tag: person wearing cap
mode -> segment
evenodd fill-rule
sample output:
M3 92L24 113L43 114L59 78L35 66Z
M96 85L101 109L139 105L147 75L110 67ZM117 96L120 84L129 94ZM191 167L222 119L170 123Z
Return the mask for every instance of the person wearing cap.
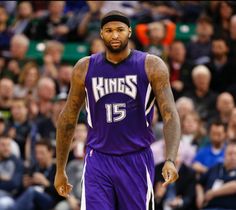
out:
M119 11L112 10L102 17L100 34L106 48L105 53L97 53L78 61L74 68L71 81L71 85L66 104L57 121L56 150L57 170L54 185L60 195L68 197L72 189L72 185L68 181L65 169L78 115L82 106L86 102L88 130L84 171L82 181L82 189L81 210L93 210L97 209L108 210L115 209L124 210L135 210L154 209L153 181L154 175L154 168L153 155L149 145L155 140L151 128L154 102L156 98L164 123L164 131L166 147L166 159L162 169L162 174L165 181L162 185L166 186L176 181L178 174L175 163L180 137L180 124L169 82L168 68L160 57L135 50L131 50L127 44L132 32L130 21L126 15Z

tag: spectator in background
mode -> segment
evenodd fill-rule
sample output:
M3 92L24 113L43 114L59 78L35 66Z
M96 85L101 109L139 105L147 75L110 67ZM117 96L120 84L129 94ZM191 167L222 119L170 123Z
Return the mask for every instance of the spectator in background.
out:
M220 1L218 5L217 6L216 14L216 18L214 22L214 31L215 35L223 37L224 39L228 39L229 37L230 19L231 17L234 13L235 12L234 9L232 2L228 1Z
M102 7L104 2L102 1L86 1L89 7L89 11L86 12L85 11L83 16L79 22L77 28L77 33L79 38L85 40L85 41L90 40L91 40L91 37L97 36L101 35L99 34L100 30L100 19L102 15L101 10Z
M226 129L223 123L216 121L215 121L211 123L209 130L209 134L210 144L203 147L198 151L193 161L192 168L199 174L203 174L207 172L209 168L215 165L220 162L223 162L226 142Z
M230 140L236 139L236 108L234 108L231 113L231 115L228 123L227 132L227 138Z
M62 93L66 93L67 94L69 92L71 76L72 76L73 66L72 66L68 64L63 64L59 67L58 71L58 75L56 81L55 79L56 89L56 93L58 94Z
M221 121L227 128L230 119L231 117L232 112L235 106L235 103L233 97L230 93L226 92L224 92L219 95L218 95L216 103L216 110L217 110L214 115L213 120L216 119Z
M7 78L2 78L0 81L0 113L3 115L4 119L10 119L11 115L11 111L10 111L12 104L13 95L14 89L14 85L13 81Z
M91 55L97 53L103 52L105 51L105 47L103 42L101 38L99 37L94 37L91 41L89 53Z
M235 14L231 16L230 22L229 33L230 33L229 36L229 59L234 60L236 59L236 14Z
M200 114L200 116L203 121L207 121L212 115L214 113L216 100L216 95L210 88L211 74L209 70L206 66L202 65L197 65L199 66L194 67L192 71L192 78L194 86L194 89L187 91L184 95L192 99L193 100L196 111Z
M3 58L4 56L6 60L5 66L2 73L2 78L3 76L11 78L15 83L17 83L19 74L20 74L21 69L25 63L29 61L29 59L27 59L26 54L29 48L30 41L29 40L25 35L21 34L17 34L13 36L10 42L10 51L3 54Z
M46 77L41 77L43 78L40 78L38 83L37 88L36 100L38 105L39 111L36 121L37 121L46 117L46 118L51 116L50 115L52 110L52 100L55 96L56 92L55 82L50 78Z
M59 94L53 98L52 103L52 107L51 112L49 116L41 120L36 123L36 134L35 132L36 138L36 142L38 138L41 139L41 138L45 139L49 141L51 145L55 146L56 144L55 139L56 141L56 127L57 121L59 114L64 106L67 98L67 94L65 93L61 93Z
M200 16L197 21L196 24L196 37L188 43L187 44L187 60L189 60L195 65L204 64L210 61L211 43L211 38L214 32L213 29L213 23L211 19L209 17L205 16Z
M29 24L32 19L33 14L33 10L32 5L30 1L21 1L17 6L17 10L14 18L9 28L12 33L15 34L19 34L24 33L25 30Z
M8 50L9 48L10 42L11 36L12 38L12 34L8 29L7 23L9 16L8 18L8 14L6 10L3 6L0 5L0 55L1 55L3 50Z
M171 86L175 99L178 99L183 93L185 91L192 87L191 78L191 73L192 67L191 63L186 60L186 51L185 46L182 41L175 40L170 46L169 53L167 61L168 67L169 65L170 75L170 82Z
M160 118L160 114L156 105L154 105L154 109L152 123L152 130L156 141L163 139L164 134L163 133L163 123Z
M161 173L161 169L164 164L163 162L157 165L155 168L154 189L155 206L157 210L166 210L164 209L173 210L189 210L187 209L195 210L195 188L196 184L195 173L192 169L184 164L184 157L182 153L182 148L181 146L176 160L176 167L178 171L180 176L178 180L174 183L172 183L167 186L163 186L164 180Z
M56 167L54 162L53 164L53 159L54 151L52 146L46 141L41 140L35 144L35 149L36 163L31 168L27 170L27 172L24 176L23 180L23 184L26 190L17 198L15 203L11 210L20 210L18 209L31 210L38 209L49 210L53 208L56 203L62 199L57 193L53 185Z
M69 32L69 27L68 29L67 22L68 18L63 14L65 3L65 1L49 1L48 4L48 15L44 16L39 19L35 29L36 30L28 29L31 33L29 36L30 39L39 40L50 40L52 39L63 42L67 41L67 37Z
M182 121L184 116L189 113L193 112L195 110L194 103L192 99L184 96L180 97L180 98L176 100L176 106L178 113L180 117L180 121Z
M8 126L8 135L13 139L16 141L20 148L21 158L25 160L26 158L26 147L28 136L30 132L31 128L30 122L28 121L27 114L28 112L24 99L14 99L12 103L11 109L12 117L9 121Z
M211 72L212 77L211 82L211 89L216 92L221 92L225 90L229 86L236 81L236 79L231 77L234 77L235 73L234 72L234 68L235 68L233 63L234 61L229 60L228 55L229 49L228 45L226 41L223 37L214 37L212 41L212 45L211 54L212 54L210 62L206 64L210 70Z
M23 164L19 158L15 157L12 153L11 141L12 141L9 137L1 135L0 138L0 209L2 210L6 210L14 204L14 198L19 192L21 187L23 172Z
M168 20L164 20L166 21L159 21L153 22L146 24L140 24L136 25L135 33L136 33L137 38L142 45L145 51L150 52L148 53L154 54L161 57L165 59L167 55L169 46L171 44L175 37L175 31L176 25L172 22Z
M231 210L235 209L236 205L236 198L235 200L236 192L236 142L229 142L227 146L225 151L224 162L216 165L210 168L207 173L203 175L200 181L197 185L197 204L198 208L202 208L205 210L211 210L215 209L220 210L225 210L227 209Z
M23 67L21 72L19 76L19 83L15 85L14 90L14 97L23 98L27 98L28 94L31 94L35 96L36 92L37 84L40 77L39 70L37 64L33 62L27 62Z
M45 47L43 58L43 64L40 69L42 76L44 76L49 77L53 79L57 79L58 73L58 69L60 66L62 57L64 50L64 46L60 42L53 40L46 42Z

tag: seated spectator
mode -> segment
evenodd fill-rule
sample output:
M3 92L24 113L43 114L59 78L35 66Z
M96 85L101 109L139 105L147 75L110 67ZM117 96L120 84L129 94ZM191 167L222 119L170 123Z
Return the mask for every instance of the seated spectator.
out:
M52 209L58 201L63 199L57 193L53 185L54 183L54 178L56 170L56 166L53 161L53 157L54 151L51 145L47 142L41 140L36 143L35 148L36 162L28 171L24 176L23 183L25 189L21 195L17 198L15 203L11 210L21 210L19 209L30 210L39 209L48 210Z
M176 27L174 23L166 20L166 21L153 22L146 24L140 24L136 25L136 27L135 32L138 39L141 43L145 51L149 52L149 53L162 57L164 60L167 56L168 50L168 48L174 39L175 37L175 27Z
M187 114L193 112L195 110L194 103L192 99L184 96L180 97L180 98L176 100L176 106L178 113L180 117L180 121L182 121L183 117Z
M17 6L17 10L14 18L10 26L9 25L10 31L14 34L19 34L23 33L25 29L26 29L32 18L33 14L33 10L32 5L30 1L21 1Z
M12 34L9 30L7 24L7 23L9 16L6 10L3 6L0 5L0 55L1 55L3 50L8 50L10 45L10 40L12 36Z
M187 59L191 61L194 65L197 65L204 64L210 61L211 43L211 38L213 34L213 25L212 21L209 17L205 16L200 16L196 24L196 35L195 39L194 39L187 44Z
M58 94L52 101L52 107L51 111L50 116L47 117L35 123L36 129L34 135L36 137L36 141L38 140L37 138L41 139L41 138L45 139L49 141L51 145L55 146L56 144L56 125L58 117L61 111L65 104L67 98L67 94L65 93L60 93L62 94Z
M64 47L60 42L53 40L46 42L45 47L43 58L43 63L40 69L42 77L43 76L49 77L53 79L57 79L58 73L57 69L60 67L62 56L64 51Z
M13 139L16 141L20 148L21 158L25 160L26 154L26 144L31 128L31 126L28 120L27 115L28 111L24 99L14 99L11 108L12 117L9 121L8 126L8 135Z
M96 37L92 39L89 52L90 55L97 53L103 52L105 51L105 47L103 41L100 37Z
M194 88L185 92L184 95L192 99L194 103L195 108L198 113L203 121L207 121L212 115L214 113L216 100L216 93L212 92L210 88L211 74L209 70L206 66L202 65L197 65L199 66L194 67L192 71L192 77Z
M210 70L212 75L211 86L211 88L213 91L221 93L222 92L232 85L235 84L236 80L234 77L236 75L234 69L236 64L234 60L230 60L228 55L229 51L229 47L227 42L224 38L220 37L214 37L212 41L212 47L211 52L212 50L212 56L210 62L206 64Z
M35 96L37 84L40 77L39 70L37 64L32 62L27 62L23 67L21 72L19 76L19 83L15 85L14 90L14 97L20 98L27 97L29 93Z
M170 75L170 82L171 86L175 99L177 99L182 96L183 92L191 88L192 88L191 73L192 68L192 64L186 60L186 51L184 43L180 41L176 40L170 45L169 54L167 59L167 63L169 67Z
M10 111L12 104L13 96L14 84L11 79L6 78L2 78L1 80L0 78L0 113L3 115L4 119L10 119L11 115L11 111Z
M28 52L30 42L28 38L25 35L21 34L16 34L11 38L10 45L10 51L3 52L3 56L5 59L5 65L1 73L1 77L8 77L12 79L15 83L18 81L18 77L21 71L21 69L29 60L26 56L27 50Z
M12 141L9 137L1 135L0 138L0 209L2 210L6 210L14 204L14 198L19 192L21 187L23 172L23 164L21 160L13 155L12 154L11 145L11 141Z
M231 115L231 114L235 106L234 98L233 97L230 93L226 92L224 92L219 95L218 95L216 103L216 111L212 120L216 120L215 119L219 120L224 123L224 124L227 128Z
M68 29L67 22L68 18L63 14L65 3L65 1L49 1L48 4L48 14L38 19L37 22L36 26L34 26L34 22L32 21L28 28L25 30L30 31L25 34L28 34L29 38L35 40L52 40L52 39L63 42L67 41L67 37L69 32L69 27Z
M236 198L235 200L236 194L236 142L229 142L227 146L225 151L224 162L216 165L210 168L207 173L202 176L200 180L199 184L197 184L197 204L198 208L202 208L205 210L211 210L215 209L220 210L234 210L236 206Z
M182 155L182 150L179 150L176 161L176 167L179 173L179 179L174 183L172 183L167 186L163 186L164 180L162 174L161 175L162 168L164 164L163 162L157 165L155 168L154 190L155 206L157 210L163 210L167 209L172 210L179 210L177 209L185 210L189 209L193 210L197 209L195 207L195 186L196 184L195 173L190 167L186 166L183 162L184 157Z
M78 23L77 30L78 37L82 40L89 41L87 40L91 40L91 38L95 36L99 36L100 30L100 20L102 15L101 10L102 6L104 2L102 1L87 1L88 7L89 5L89 10L83 13L83 15L79 21Z
M43 77L39 79L37 87L37 91L36 98L38 106L38 113L37 120L42 119L40 118L50 117L51 112L52 108L52 101L55 96L56 92L55 82L50 78L46 77Z
M57 94L64 93L68 93L70 88L70 84L71 76L72 76L73 66L68 64L61 64L58 70L58 75L56 81L55 79L56 88L56 92Z
M227 132L227 138L230 140L236 139L236 108L234 108L231 113L231 115L228 123Z
M207 172L209 168L215 165L220 162L223 162L226 142L226 129L223 123L216 121L211 123L209 130L209 134L210 144L200 148L195 157L193 161L192 167L198 174L202 174Z
M235 7L231 1L224 1L223 3L221 0L217 6L216 13L215 12L216 17L214 21L214 34L215 34L224 38L224 39L228 39L229 38L229 34L230 20L231 16L235 13Z

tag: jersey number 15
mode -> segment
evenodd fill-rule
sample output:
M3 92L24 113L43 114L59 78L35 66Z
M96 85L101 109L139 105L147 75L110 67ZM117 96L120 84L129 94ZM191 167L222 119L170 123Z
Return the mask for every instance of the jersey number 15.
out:
M105 104L106 112L106 117L107 123L117 122L123 120L126 116L126 104L124 103L117 103L113 104Z

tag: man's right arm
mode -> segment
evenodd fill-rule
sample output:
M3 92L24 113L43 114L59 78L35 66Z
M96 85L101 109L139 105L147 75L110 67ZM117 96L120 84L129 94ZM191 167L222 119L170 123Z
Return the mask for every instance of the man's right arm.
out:
M70 146L73 136L78 115L81 108L84 102L85 98L85 78L88 67L89 59L90 58L86 57L77 62L73 70L71 82L71 86L66 104L59 116L57 123L56 143L57 171L64 171L66 164L69 152Z
M85 98L85 79L88 68L89 62L89 57L85 57L77 62L74 68L71 81L71 85L66 104L59 116L57 123L56 144L56 161L57 169L55 178L54 185L58 192L62 196L67 197L72 187L68 182L68 179L65 172L65 169L68 158L70 147L74 133L75 128L78 117L79 112L84 102Z

